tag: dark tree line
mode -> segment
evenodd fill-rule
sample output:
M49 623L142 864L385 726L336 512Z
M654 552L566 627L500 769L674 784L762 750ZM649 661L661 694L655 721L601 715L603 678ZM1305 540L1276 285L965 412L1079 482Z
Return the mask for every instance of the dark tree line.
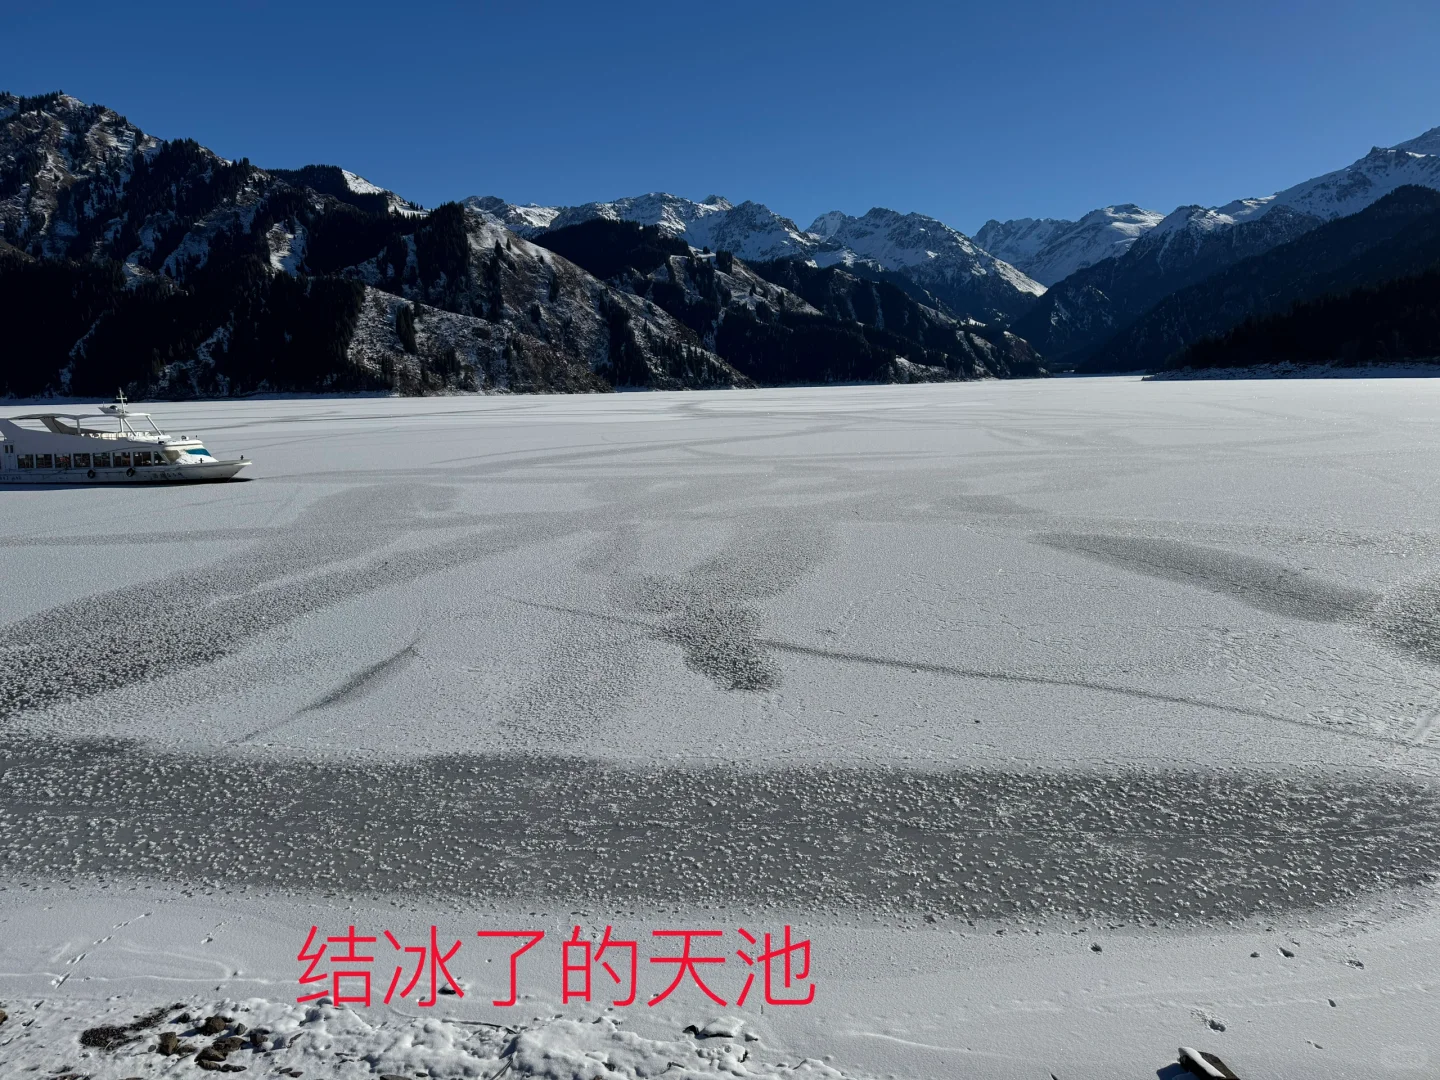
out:
M118 263L108 262L99 264L66 260L37 260L0 248L0 322L7 347L0 350L0 393L30 397L44 392L67 364L70 351L102 315L113 309L124 290L124 278Z
M452 202L440 205L426 217L415 233L417 273L427 301L450 310L461 310L471 285L471 255L466 212L459 204Z
M385 193L359 193L352 191L339 166L309 165L296 170L278 169L266 169L270 174L298 189L308 188L369 214L383 216L388 213L390 200Z
M542 234L535 241L604 280L614 279L629 269L648 276L665 263L672 256L690 257L689 245L658 228L625 221L595 219Z
M1078 368L1086 372L1160 368L1172 354L1203 338L1220 336L1247 319L1282 314L1295 304L1419 274L1440 261L1440 191L1406 184L1355 215L1332 220L1287 243L1241 261L1197 283L1170 294L1099 349Z
M832 317L845 321L857 321L869 327L882 327L896 337L915 342L929 349L942 352L953 348L956 342L954 322L930 313L908 293L891 282L859 277L838 267L816 267L794 260L778 260L753 264L751 268L763 278L798 295L812 306Z
M618 387L633 387L650 385L650 372L640 345L635 333L630 314L620 302L602 295L600 299L600 310L605 320L608 333L607 350L608 375L611 383Z
M404 350L411 355L415 355L419 349L416 335L414 310L410 305L401 303L396 309L394 320L395 329Z
M1176 354L1167 364L1168 368L1221 368L1287 362L1303 365L1334 363L1345 365L1373 362L1426 360L1440 363L1440 266L1420 274L1408 276L1379 285L1299 303L1283 314L1250 319L1222 335L1201 340Z
M791 383L886 382L896 379L895 357L902 355L916 363L947 368L948 356L929 356L926 351L910 343L853 323L847 324L828 317L788 312L769 318L742 309L729 311L716 333L716 352L741 372L763 386Z
M60 388L62 370L69 369L69 392L83 396L110 396L119 385L134 394L145 393L170 364L194 360L207 340L214 366L195 369L235 394L267 386L275 390L368 389L374 380L349 365L345 355L358 319L364 289L359 284L332 277L295 277L274 273L240 242L232 242L230 252L218 252L183 285L157 278L127 288L119 263L36 260L13 254L0 257L0 320L11 343L0 366L0 393L32 396ZM199 392L218 392L218 386L200 386Z
M307 269L316 274L332 273L380 255L380 272L397 278L406 265L408 249L404 239L408 222L397 216L360 210L347 205L333 206L309 222L306 255Z
M121 261L139 246L141 229L152 214L169 211L177 220L158 240L148 260L150 270L158 269L197 219L236 197L253 171L247 159L229 165L208 155L194 140L182 139L164 143L151 159L138 154L126 191L125 210L121 224L106 248L110 257ZM81 233L71 251L77 254L88 248L90 238ZM106 226L98 219L90 219L98 229ZM84 198L83 189L71 197Z

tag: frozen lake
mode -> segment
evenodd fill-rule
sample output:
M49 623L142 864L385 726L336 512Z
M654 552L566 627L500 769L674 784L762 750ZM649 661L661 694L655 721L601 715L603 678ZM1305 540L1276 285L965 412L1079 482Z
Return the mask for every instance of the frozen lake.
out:
M592 914L600 922L644 912L783 912L859 956L904 955L928 991L836 962L833 998L766 1034L849 1075L1154 1075L1179 1042L1205 1044L1265 1075L1343 1075L1390 1052L1396 1075L1440 1066L1435 885L1440 875L1440 381L1403 379L1205 383L1063 379L1028 382L565 397L239 401L153 405L160 424L254 459L249 481L208 486L0 489L1 924L27 942L0 947L0 995L35 995L120 891L166 893L174 927L269 918L297 942L236 944L226 969L262 974L244 993L284 1000L309 901L426 910ZM78 994L129 993L165 949L138 945ZM1380 941L1390 964L1347 962ZM1287 933L1290 969L1270 963ZM43 915L63 892L67 922Z

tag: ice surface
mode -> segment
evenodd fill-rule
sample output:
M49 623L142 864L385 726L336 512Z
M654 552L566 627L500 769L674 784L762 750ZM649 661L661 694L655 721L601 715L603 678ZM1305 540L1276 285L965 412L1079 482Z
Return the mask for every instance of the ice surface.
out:
M735 1075L1154 1076L1184 1043L1220 1053L1244 1076L1346 1076L1377 1065L1417 1077L1440 1063L1436 1021L1440 612L1440 535L1433 523L1440 387L1434 380L1140 382L1081 380L561 397L364 398L155 404L161 425L255 460L253 481L202 487L0 489L0 1009L0 1073L66 1066L100 1080L159 1072L159 1056L80 1047L77 1031L177 1002L313 1033L261 1060L319 1075L493 1075L508 1045L473 1024L504 1023L531 1033L535 1076ZM562 1005L548 975L509 1013L468 997L435 1014L296 1009L296 953L311 922L457 926L622 927L796 925L817 942L818 1003L800 1010L716 1009L701 997L612 1014ZM685 1035L733 1013L756 1040Z

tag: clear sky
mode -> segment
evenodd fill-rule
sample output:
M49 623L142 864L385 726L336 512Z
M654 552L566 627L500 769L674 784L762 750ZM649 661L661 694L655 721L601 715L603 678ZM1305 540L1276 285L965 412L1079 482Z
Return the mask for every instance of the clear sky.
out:
M1265 194L1440 125L1440 1L1370 0L1366 3L1014 0L945 3L625 2L497 4L245 2L107 3L0 0L0 87L24 94L56 89L111 106L160 138L191 136L224 155L276 167L338 163L427 206L472 194L497 194L516 202L571 203L656 191L755 199L805 225L823 210L860 213L875 205L930 214L970 233L990 216L1075 216L1102 204L1131 201L1156 209Z

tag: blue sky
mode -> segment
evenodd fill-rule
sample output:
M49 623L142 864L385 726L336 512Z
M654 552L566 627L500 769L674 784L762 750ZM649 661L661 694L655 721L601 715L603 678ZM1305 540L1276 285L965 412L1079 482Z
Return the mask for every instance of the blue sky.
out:
M225 155L281 168L314 162L340 164L428 206L472 194L495 194L520 202L570 203L657 190L758 200L804 224L826 209L860 213L874 205L921 211L971 233L988 217L1075 216L1101 204L1132 201L1157 209L1265 194L1440 124L1440 3L1362 3L1024 3L750 3L314 4L295 2L101 4L0 0L0 87L26 94L58 89L111 106L159 137L191 136Z

